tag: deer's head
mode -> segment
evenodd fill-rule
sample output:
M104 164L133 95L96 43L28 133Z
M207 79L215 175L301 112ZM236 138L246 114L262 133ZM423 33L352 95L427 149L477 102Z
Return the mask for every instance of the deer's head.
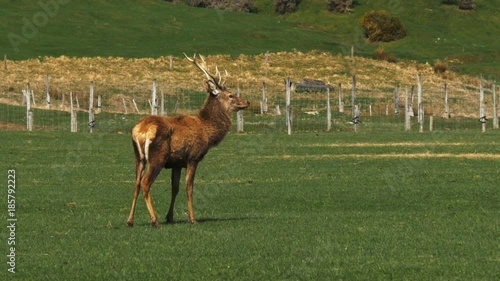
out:
M194 64L206 75L207 79L205 82L205 86L207 91L211 98L214 98L218 100L223 108L225 112L233 112L245 109L250 105L250 102L235 95L226 89L222 80L221 75L217 67L216 68L216 75L211 74L208 72L204 58L202 56L198 56L201 61L200 63L197 59L196 54L191 58L184 54L187 59Z

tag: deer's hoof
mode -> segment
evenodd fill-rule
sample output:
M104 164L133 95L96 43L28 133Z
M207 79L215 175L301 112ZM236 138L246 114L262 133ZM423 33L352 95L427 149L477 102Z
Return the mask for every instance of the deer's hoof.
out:
M129 227L133 227L134 223L134 221L128 221L127 224Z
M157 221L152 221L151 224L153 227L160 228L161 226L159 222Z
M194 225L194 224L198 224L197 220L193 218L194 219L189 219L189 222Z
M166 223L169 224L174 223L174 221L173 216L171 216L167 215L166 218Z

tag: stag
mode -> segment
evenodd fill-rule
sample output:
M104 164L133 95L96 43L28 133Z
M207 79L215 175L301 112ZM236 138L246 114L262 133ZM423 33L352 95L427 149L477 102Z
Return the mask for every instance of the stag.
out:
M152 185L162 168L171 169L171 202L166 218L167 223L173 222L175 201L179 190L179 184L182 168L186 168L186 184L188 219L190 223L196 223L193 207L193 188L196 170L199 163L204 157L210 148L220 143L230 129L231 125L230 113L245 109L250 105L249 101L239 98L226 89L219 73L216 67L216 75L209 73L203 56L199 56L200 62L195 54L192 59L185 54L183 55L206 75L205 85L208 95L202 107L197 115L172 117L148 116L141 120L132 130L132 140L136 162L136 179L133 194L133 200L128 222L128 226L133 226L137 198L141 188L153 226L160 227L153 206L150 191Z

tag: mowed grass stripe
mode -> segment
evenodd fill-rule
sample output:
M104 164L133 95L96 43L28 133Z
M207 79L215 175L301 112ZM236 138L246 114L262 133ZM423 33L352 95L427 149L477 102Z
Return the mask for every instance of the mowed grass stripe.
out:
M344 143L322 144L312 144L308 146L313 147L414 147L437 146L472 146L479 145L476 143L466 143L460 142L450 143L446 142L440 143L413 142L406 142L384 143L370 143L365 142L361 143Z
M260 159L309 159L313 160L318 159L334 159L357 158L375 159L392 158L420 159L429 158L453 158L476 159L494 159L492 160L500 159L500 154L480 153L461 153L457 154L449 153L432 153L427 152L423 153L394 153L372 154L331 154L309 155L292 155L288 154L271 156L261 156Z

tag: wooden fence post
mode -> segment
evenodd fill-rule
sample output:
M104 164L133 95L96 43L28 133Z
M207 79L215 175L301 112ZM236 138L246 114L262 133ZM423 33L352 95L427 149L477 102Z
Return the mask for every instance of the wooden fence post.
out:
M35 96L34 92L32 89L30 94L31 96L33 105L36 105Z
M27 114L28 118L27 127L28 131L32 131L33 129L33 111L29 110L31 111L28 111L28 116Z
M495 129L499 129L499 119L497 107L496 88L496 81L493 81L492 89L493 99L493 128Z
M354 117L352 121L354 125L354 132L359 132L359 127L360 111L361 109L359 104L355 104L357 105L354 105Z
M338 91L339 107L339 113L344 113L344 105L342 95L342 90L341 83L338 84L339 89Z
M287 134L290 135L292 134L292 130L293 116L293 109L290 105L287 110L288 120Z
M101 95L98 95L97 108L97 113L101 113L102 111L102 102Z
M352 121L354 128L354 132L358 132L359 128L359 114L360 110L358 105L356 105L357 100L356 99L356 77L354 74L352 77Z
M243 115L243 111L241 110L240 109L237 113L237 132L243 132L244 128L243 129L244 124ZM237 97L240 97L240 88L238 84L237 89Z
M122 97L122 101L124 108L124 113L125 115L128 114L128 110L125 99L123 98L125 97Z
M417 93L418 113L418 118L419 128L419 132L423 132L424 130L424 108L422 100L422 90L421 75L419 74L417 74Z
M90 133L92 133L95 126L95 120L93 100L94 98L94 81L91 81L90 87L89 98L89 120L88 125Z
M266 114L268 113L268 109L266 93L266 86L265 82L262 82L262 100L260 104L261 115L262 114Z
M445 83L444 88L445 93L444 102L444 112L443 116L445 119L449 119L451 116L449 109L449 105L448 92L447 83Z
M75 112L73 102L73 96L71 91L70 94L70 132L77 132L77 114L75 114Z
M137 105L134 98L133 100L132 98L132 102L137 113L138 115L140 113L138 109Z
M291 135L292 131L292 117L291 98L291 89L292 83L291 78L287 78L285 82L286 86L286 119L287 131L288 135Z
M156 79L153 80L152 93L152 97L150 106L151 108L151 115L157 115L158 111L157 113L157 83Z
M62 93L62 98L60 107L62 108L62 111L65 111L65 95L66 94Z
M480 76L480 107L479 114L480 118L479 121L481 122L482 128L482 132L486 132L486 120L487 122L486 115L486 108L484 98L484 81L482 73Z
M414 85L411 86L411 91L409 103L409 108L408 108L410 116L410 117L414 117L415 115L415 113L413 109L414 101Z
M405 131L409 131L411 130L411 126L410 119L411 118L410 111L410 107L408 93L408 89L406 86L405 91Z
M51 98L50 95L49 88L50 90L49 83L49 75L50 74L46 73L45 81L46 91L46 108L49 109L50 109Z
M400 85L396 86L394 96L394 114L397 115L399 114L399 100L400 96L399 91L399 86Z
M33 127L33 113L31 107L31 99L30 95L31 95L30 83L28 81L27 86L27 88L23 93L25 97L26 101L26 111L27 125L27 129L28 131L32 131Z
M7 54L4 54L3 65L4 70L7 70L8 69L7 64Z
M161 106L160 104L161 110L161 116L166 116L167 114L166 110L165 109L165 95L163 90L160 91L161 95Z
M173 68L173 56L171 55L169 55L169 70L172 70Z
M80 107L79 100L77 95L75 95L75 98L77 107L77 111L80 111Z
M327 131L331 131L332 123L331 113L330 96L330 89L328 88L326 89L327 101L326 107L327 113Z

